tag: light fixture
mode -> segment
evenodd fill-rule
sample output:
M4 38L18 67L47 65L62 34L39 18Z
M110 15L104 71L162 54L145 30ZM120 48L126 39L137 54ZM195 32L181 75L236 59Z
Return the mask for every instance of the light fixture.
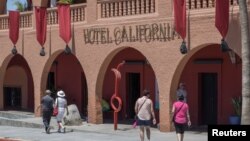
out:
M186 42L184 41L183 41L180 47L180 51L182 54L186 54L187 52Z

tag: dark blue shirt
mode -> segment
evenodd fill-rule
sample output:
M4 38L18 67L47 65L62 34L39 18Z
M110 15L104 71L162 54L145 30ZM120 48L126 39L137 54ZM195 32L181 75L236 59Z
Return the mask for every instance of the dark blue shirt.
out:
M47 95L43 97L41 101L42 106L42 110L45 111L52 111L53 109L53 105L54 101L52 97L48 95Z

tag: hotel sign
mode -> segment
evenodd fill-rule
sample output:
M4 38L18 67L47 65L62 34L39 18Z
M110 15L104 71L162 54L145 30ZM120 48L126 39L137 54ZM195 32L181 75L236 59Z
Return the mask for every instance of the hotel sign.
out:
M178 36L177 35L171 26L167 23L155 23L151 24L138 25L130 26L125 26L127 25L110 28L91 28L85 29L83 30L84 34L84 38L85 44L110 44L114 43L118 45L124 42L147 42L147 43L155 41L165 42L174 38L174 36Z

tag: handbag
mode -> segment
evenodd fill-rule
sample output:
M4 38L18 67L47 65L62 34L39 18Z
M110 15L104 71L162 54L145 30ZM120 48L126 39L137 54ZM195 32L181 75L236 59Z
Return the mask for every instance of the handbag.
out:
M137 120L135 120L132 126L134 127L132 128L136 128L137 124Z
M58 113L58 102L56 98L57 104L54 108L53 111L53 116L56 116Z
M53 116L56 116L58 113L58 107L56 107L58 106L54 107L53 112Z

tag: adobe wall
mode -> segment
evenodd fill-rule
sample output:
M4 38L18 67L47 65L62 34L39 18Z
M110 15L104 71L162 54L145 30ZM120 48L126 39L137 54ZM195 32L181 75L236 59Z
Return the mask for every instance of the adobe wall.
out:
M141 16L112 18L106 19L92 20L82 23L74 23L74 34L69 46L74 48L73 53L79 61L85 73L88 87L88 109L89 122L94 123L102 123L102 114L100 104L98 100L102 94L100 89L102 85L101 79L102 80L106 67L110 62L112 57L118 52L127 47L131 47L139 51L147 58L153 69L159 86L160 102L161 109L160 112L160 126L162 131L169 131L171 126L171 120L170 116L172 100L176 90L178 81L182 71L176 69L185 55L182 55L179 50L182 40L175 36L165 41L152 41L148 42L142 41L129 42L125 41L117 44L115 42L103 44L86 44L84 38L84 29L91 29L95 28L99 29L104 28L110 31L110 37L114 38L111 34L117 28L127 27L129 32L129 26L135 28L136 26L148 24L150 25L164 23L170 23L171 28L173 21L162 15L164 13L169 16L172 14L164 7L170 3L162 0L157 1L162 4L159 8L159 13ZM34 28L23 30L25 31L20 30L18 42L16 46L18 51L26 60L31 70L34 83L35 107L39 105L41 97L43 94L44 88L41 84L42 79L46 79L43 76L43 72L47 62L51 62L50 56L54 58L65 49L65 44L59 36L58 25L54 25L52 26L48 26L47 39L45 45L46 56L42 57L39 54L41 48L36 39L36 33ZM200 46L208 44L220 44L221 37L214 25L214 9L210 9L212 10L206 14L202 13L192 13L190 16L190 27L188 33L187 40L192 50ZM0 41L1 45L0 60L1 67L0 82L1 87L4 73L3 66L6 65L3 61L11 55L11 50L13 46L8 36L8 31L0 31ZM2 99L3 92L0 87L0 109L2 109L3 97ZM95 7L94 3L96 0L91 1L88 6ZM96 11L88 9L88 13ZM235 40L239 40L239 36L234 37ZM37 117L40 113L36 113Z

